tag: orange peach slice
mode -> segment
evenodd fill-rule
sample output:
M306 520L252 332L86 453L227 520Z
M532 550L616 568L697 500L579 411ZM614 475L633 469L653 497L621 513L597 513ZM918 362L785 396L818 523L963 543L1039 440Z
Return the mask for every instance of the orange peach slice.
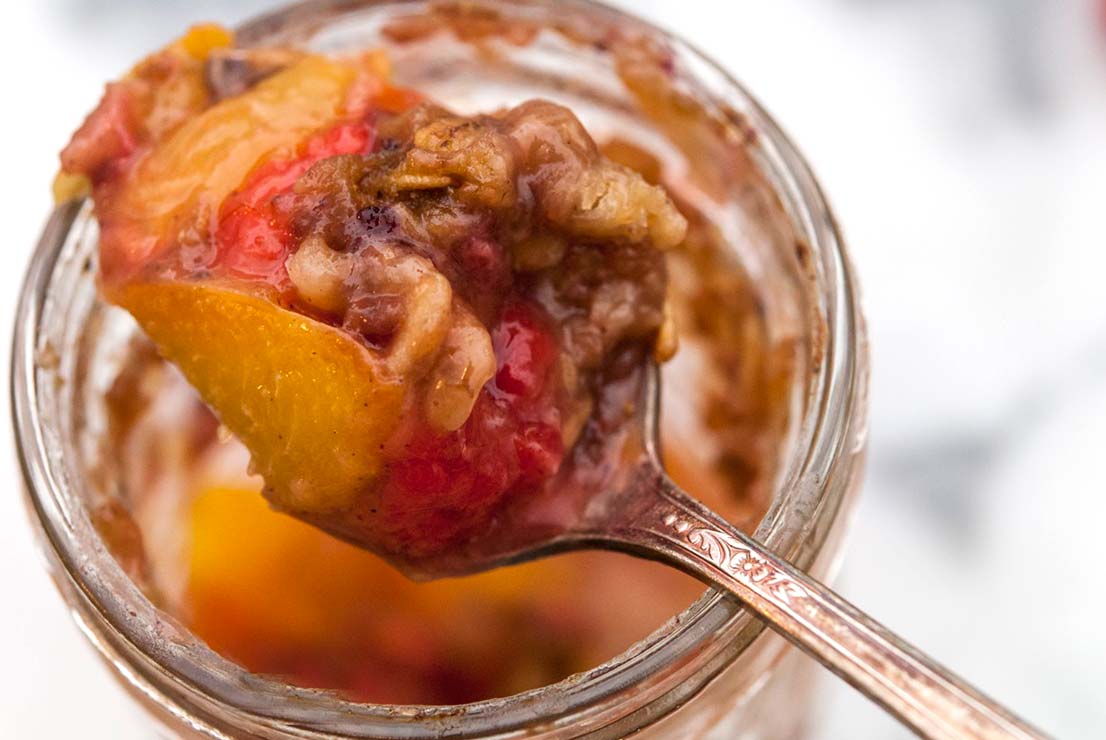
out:
M406 388L385 371L382 360L342 331L280 307L270 301L213 284L191 283L148 283L125 286L114 299L130 312L166 358L177 366L226 425L250 449L255 470L265 478L272 499L279 508L298 512L321 513L344 509L371 484L382 468L381 450L402 415Z
M290 155L308 136L341 117L348 92L358 73L354 67L317 56L308 56L259 84L248 92L216 104L184 123L140 162L103 211L103 271L107 278L126 277L131 270L150 259L164 244L163 235L177 233L191 222L204 228L203 218L213 219L221 203L255 167L273 156Z

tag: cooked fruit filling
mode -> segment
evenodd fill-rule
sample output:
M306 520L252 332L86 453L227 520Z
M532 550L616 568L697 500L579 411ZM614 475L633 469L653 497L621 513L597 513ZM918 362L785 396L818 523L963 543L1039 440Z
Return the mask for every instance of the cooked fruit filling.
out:
M289 51L236 49L229 32L204 26L137 65L127 77L114 84L63 153L59 198L91 190L101 230L101 283L105 296L131 313L165 358L176 364L230 430L245 443L274 506L387 555L425 557L479 534L508 502L548 486L601 408L606 386L651 354L664 360L674 349L663 251L683 242L688 224L663 189L605 157L571 110L540 99L484 115L460 116L390 83L386 59L377 53L338 58Z

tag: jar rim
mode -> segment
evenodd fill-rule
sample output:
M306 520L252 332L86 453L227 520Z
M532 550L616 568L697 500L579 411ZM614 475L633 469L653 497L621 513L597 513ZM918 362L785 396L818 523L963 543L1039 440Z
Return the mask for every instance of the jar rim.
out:
M216 714L225 711L278 733L348 732L350 737L379 736L402 725L404 738L505 736L543 717L554 730L559 722L587 717L597 722L611 720L611 700L647 685L665 666L693 660L703 671L703 681L651 686L655 701L647 706L650 717L677 708L761 635L765 626L718 592L708 591L689 608L624 653L596 668L553 684L508 697L455 706L397 706L353 703L328 692L284 686L228 663L199 644L185 650L165 648L165 634L184 631L158 612L132 583L130 594L115 593L98 579L98 569L121 569L101 544L96 552L82 552L98 535L89 538L63 501L64 476L58 475L57 443L43 426L39 405L43 363L40 327L49 292L73 226L89 206L72 201L57 206L33 254L20 296L12 354L11 395L16 444L31 509L49 544L48 557L65 577L61 586L83 606L78 615L100 649L138 690L168 699L168 706L189 706L190 723L216 736L223 735ZM863 447L867 380L866 346L854 276L836 221L809 166L770 115L725 69L687 42L635 16L591 0L556 3L557 11L609 13L640 28L694 60L698 74L708 74L740 103L736 113L757 136L753 151L757 165L771 173L781 204L809 249L816 281L825 293L823 346L814 365L797 440L771 504L754 536L801 569L810 567L829 533L816 522L834 518L845 502L828 494L826 486L845 459ZM299 22L386 5L422 5L422 0L309 0L254 18L239 29L242 38L261 37L293 18ZM143 601L154 616L152 624L128 605L133 597ZM632 725L634 713L623 712L613 719ZM528 0L522 5L553 6L553 0ZM196 669L197 649L211 666Z

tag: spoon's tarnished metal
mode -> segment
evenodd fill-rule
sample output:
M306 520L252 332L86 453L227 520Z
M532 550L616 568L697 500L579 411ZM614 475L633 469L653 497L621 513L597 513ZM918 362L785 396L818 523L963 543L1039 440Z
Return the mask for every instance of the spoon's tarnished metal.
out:
M637 460L600 491L581 491L574 497L559 491L547 500L531 500L500 522L490 537L482 537L453 554L448 562L436 557L426 568L408 562L403 568L412 576L437 577L480 571L571 549L592 548L615 549L671 564L736 597L766 623L925 738L987 740L1046 737L913 648L820 583L800 572L690 497L666 476L659 455L660 384L658 367L650 364L645 370L637 409L642 433Z

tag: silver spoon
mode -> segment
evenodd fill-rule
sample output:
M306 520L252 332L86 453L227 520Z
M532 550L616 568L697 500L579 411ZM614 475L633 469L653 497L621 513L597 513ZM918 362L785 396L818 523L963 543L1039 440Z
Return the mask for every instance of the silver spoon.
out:
M682 491L666 474L660 462L658 435L660 383L658 367L648 364L642 382L633 384L642 393L637 410L641 432L640 454L611 487L582 493L576 506L549 505L562 497L524 501L495 527L490 536L478 538L445 559L397 563L409 576L429 578L483 571L572 549L595 548L613 549L670 564L737 598L764 622L885 709L922 738L943 739L1044 738L1042 734L897 637L821 583L794 568Z

